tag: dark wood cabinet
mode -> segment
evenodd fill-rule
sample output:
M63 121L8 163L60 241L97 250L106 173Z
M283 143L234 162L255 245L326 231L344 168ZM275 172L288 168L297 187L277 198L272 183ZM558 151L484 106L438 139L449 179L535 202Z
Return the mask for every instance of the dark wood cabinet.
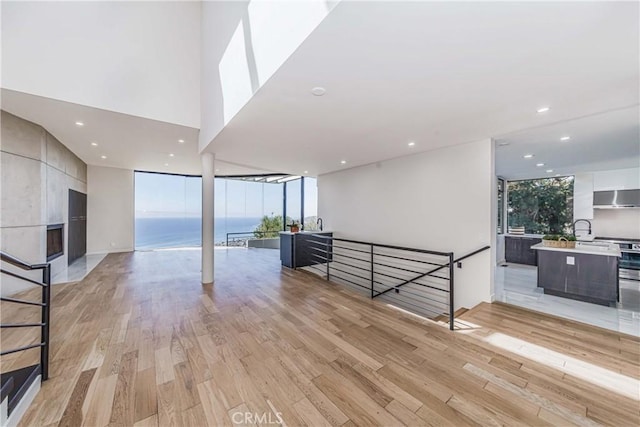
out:
M618 301L618 257L611 256L587 254L582 254L575 251L561 251L539 250L538 287L543 288L545 293L608 306L613 305Z
M322 263L315 255L320 253L311 249L320 246L310 242L319 240L308 233L288 233L284 232L280 234L280 256L282 265L291 268L297 268ZM330 237L334 234L331 232L317 232L316 234L324 235ZM329 258L331 261L331 256L329 253ZM331 245L330 241L327 242Z
M506 262L537 266L537 254L535 250L531 249L532 246L543 241L539 238L529 237L517 237L505 236L505 258Z
M68 263L70 265L74 261L82 256L86 253L87 229L87 195L73 190L69 190L69 215L68 238Z

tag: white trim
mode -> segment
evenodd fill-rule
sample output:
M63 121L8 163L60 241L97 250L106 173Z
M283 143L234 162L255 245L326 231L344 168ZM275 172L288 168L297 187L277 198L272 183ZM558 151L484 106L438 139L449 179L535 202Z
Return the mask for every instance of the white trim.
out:
M38 393L41 387L41 375L38 375L32 384L14 409L9 417L5 419L5 403L7 399L2 403L2 427L13 427L17 426Z

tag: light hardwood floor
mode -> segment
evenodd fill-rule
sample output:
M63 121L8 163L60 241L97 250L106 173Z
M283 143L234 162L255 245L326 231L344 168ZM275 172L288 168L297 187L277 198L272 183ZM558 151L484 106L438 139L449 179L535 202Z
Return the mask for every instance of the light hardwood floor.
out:
M305 273L280 269L277 251L254 249L216 250L216 283L212 286L199 285L199 251L170 251L111 254L81 282L53 287L51 375L22 421L23 426L107 426L231 425L235 422L275 426L281 417L287 425L335 426L372 425L591 425L634 426L640 423L640 405L632 390L639 377L640 342L635 338L499 304L483 304L462 315L455 333L440 325L410 315ZM3 303L2 319L27 321L34 315ZM3 356L3 372L28 363L27 357ZM3 347L26 339L12 332L3 335ZM29 355L37 361L37 350Z

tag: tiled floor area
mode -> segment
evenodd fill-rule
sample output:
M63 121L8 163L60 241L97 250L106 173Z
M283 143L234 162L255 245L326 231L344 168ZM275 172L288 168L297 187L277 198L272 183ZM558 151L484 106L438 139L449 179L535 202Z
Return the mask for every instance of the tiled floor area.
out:
M537 287L537 267L514 264L508 264L508 266L497 266L495 277L495 300L585 323L635 336L640 336L640 312L618 308L602 306L550 295L545 295L542 289Z
M67 283L80 281L100 263L106 256L106 254L94 254L90 255L85 255L75 261L64 270L55 275L52 279L53 284Z

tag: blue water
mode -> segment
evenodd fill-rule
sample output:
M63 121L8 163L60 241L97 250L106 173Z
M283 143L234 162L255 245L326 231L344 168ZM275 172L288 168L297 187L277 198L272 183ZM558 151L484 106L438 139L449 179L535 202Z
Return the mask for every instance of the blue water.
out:
M135 249L149 249L194 246L200 246L202 242L201 235L201 218L135 218ZM219 244L226 242L226 233L252 231L260 224L261 218L230 218L215 218L214 225L214 243Z

